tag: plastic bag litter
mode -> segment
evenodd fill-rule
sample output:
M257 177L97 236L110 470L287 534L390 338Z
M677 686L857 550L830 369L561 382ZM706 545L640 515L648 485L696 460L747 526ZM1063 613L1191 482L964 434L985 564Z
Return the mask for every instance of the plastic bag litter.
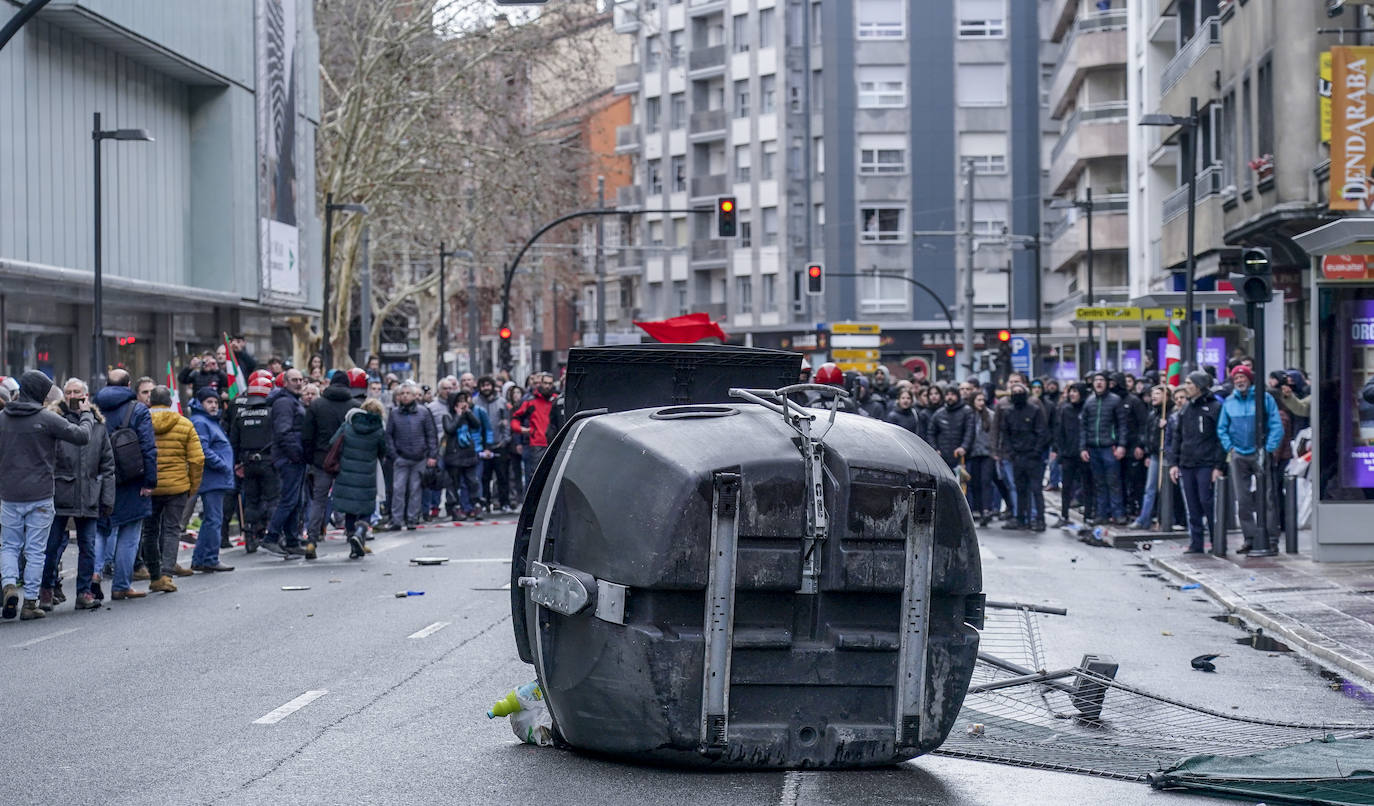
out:
M543 697L542 691L537 681L532 681L509 692L495 703L487 713L487 717L491 719L501 716L508 716L513 732L522 742L544 747L553 746L552 731L552 721Z

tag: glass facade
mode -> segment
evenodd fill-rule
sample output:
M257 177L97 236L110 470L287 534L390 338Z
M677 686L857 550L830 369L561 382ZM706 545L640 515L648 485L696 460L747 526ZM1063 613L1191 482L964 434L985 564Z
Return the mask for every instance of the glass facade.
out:
M1320 288L1317 330L1319 370L1313 378L1320 403L1319 432L1319 494L1322 501L1374 500L1374 288L1366 286Z

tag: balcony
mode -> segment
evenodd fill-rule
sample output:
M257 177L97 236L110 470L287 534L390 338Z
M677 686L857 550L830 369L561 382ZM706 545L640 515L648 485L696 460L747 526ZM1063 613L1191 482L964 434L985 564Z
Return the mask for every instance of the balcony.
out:
M689 249L689 260L693 263L724 263L727 256L727 241L717 239L699 239L692 240Z
M693 177L690 181L690 198L697 199L714 197L724 195L728 192L727 176L723 174Z
M1093 249L1095 253L1117 250L1123 251L1129 248L1129 238L1128 193L1099 196L1094 198L1092 222ZM1069 215L1049 226L1045 234L1050 246L1046 256L1047 270L1057 271L1078 261L1087 254L1087 228L1088 216L1083 211L1073 211Z
M1073 113L1065 123L1063 131L1051 152L1049 183L1052 195L1059 195L1068 191L1090 160L1116 157L1125 158L1128 152L1127 113L1127 101L1112 101L1080 108Z
M727 303L723 302L711 302L709 303L698 303L692 306L692 312L705 313L714 321L722 321L726 319L727 315Z
M615 84L613 90L615 94L632 94L639 91L641 78L641 64L637 63L620 65L615 68Z
M616 126L616 153L620 154L638 151L641 146L641 127L637 124L632 123Z
M1223 174L1221 167L1215 164L1197 175L1197 194L1195 204L1195 250L1199 253L1221 245L1225 235L1224 212L1222 208ZM1186 185L1172 192L1163 202L1163 221L1159 260L1162 268L1181 264L1186 261L1187 189Z
M618 209L637 209L643 206L644 202L644 194L642 186L638 185L627 185L617 188L616 195L616 205Z
M1189 98L1196 97L1203 103L1215 96L1216 90L1214 83L1222 66L1220 42L1221 24L1218 18L1214 17L1204 21L1192 38L1183 46L1165 66L1160 77L1161 97L1160 108L1166 114L1185 116L1189 113Z
M688 124L688 136L694 141L720 139L725 136L727 124L727 111L722 108L693 112L690 116Z
M615 32L623 34L634 33L640 28L640 9L637 0L615 0L613 8L613 23Z
M692 16L700 16L723 10L725 6L724 0L690 0L688 7L688 13Z
M1063 116L1078 94L1078 90L1089 72L1106 68L1125 68L1127 52L1127 36L1126 31L1128 12L1122 8L1085 15L1076 20L1073 29L1064 43L1059 61L1051 77L1049 96L1052 117L1057 119Z
M723 72L726 59L726 48L724 44L709 47L692 49L688 56L688 71L692 78L698 78L718 72Z

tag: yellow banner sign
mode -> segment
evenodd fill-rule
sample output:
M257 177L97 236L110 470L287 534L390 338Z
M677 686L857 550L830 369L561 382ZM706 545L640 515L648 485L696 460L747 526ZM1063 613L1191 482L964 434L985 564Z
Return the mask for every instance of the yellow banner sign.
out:
M880 357L880 351L877 349L870 349L852 348L850 349L833 349L831 354L834 361L838 362L869 362L878 361Z
M1319 56L1319 79L1318 83L1320 128L1321 142L1330 144L1332 131L1332 55L1330 51L1323 51Z
M877 362L859 362L855 363L847 362L836 362L836 366L842 371L855 371L867 374L871 374L875 372L878 366Z
M1332 129L1330 143L1329 208L1333 210L1374 210L1374 181L1370 177L1374 166L1374 110L1369 103L1369 78L1371 63L1374 59L1374 46L1335 46L1331 48L1332 62Z
M1144 321L1170 321L1184 318L1185 314L1185 309L1181 308L1144 308L1142 311Z
M881 325L873 323L835 323L830 326L831 332L835 334L867 334L869 335L881 333Z
M1120 323L1145 321L1148 322L1165 321L1184 318L1184 308L1143 308L1131 306L1106 306L1104 307L1079 307L1075 309L1074 320L1082 322L1116 322Z

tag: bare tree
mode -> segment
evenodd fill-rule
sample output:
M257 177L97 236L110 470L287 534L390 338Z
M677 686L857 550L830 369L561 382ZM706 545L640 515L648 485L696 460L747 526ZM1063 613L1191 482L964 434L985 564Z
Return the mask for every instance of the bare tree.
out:
M553 211L567 209L578 191L565 180L569 168L587 157L563 139L542 131L535 114L542 90L531 79L535 69L577 76L581 62L595 57L586 47L550 46L605 17L590 3L562 3L544 8L536 20L519 24L487 16L487 4L478 0L315 0L320 43L322 107L317 160L319 199L332 192L336 202L359 202L369 206L372 299L357 297L362 216L336 217L331 271L330 342L336 365L348 366L348 327L361 304L373 307L373 330L363 336L374 353L386 318L396 312L418 313L425 357L433 356L440 312L456 325L467 321L455 313L470 304L487 304L512 244ZM482 299L467 300L464 267L455 273L442 302L437 295L437 247L441 240L477 254Z

